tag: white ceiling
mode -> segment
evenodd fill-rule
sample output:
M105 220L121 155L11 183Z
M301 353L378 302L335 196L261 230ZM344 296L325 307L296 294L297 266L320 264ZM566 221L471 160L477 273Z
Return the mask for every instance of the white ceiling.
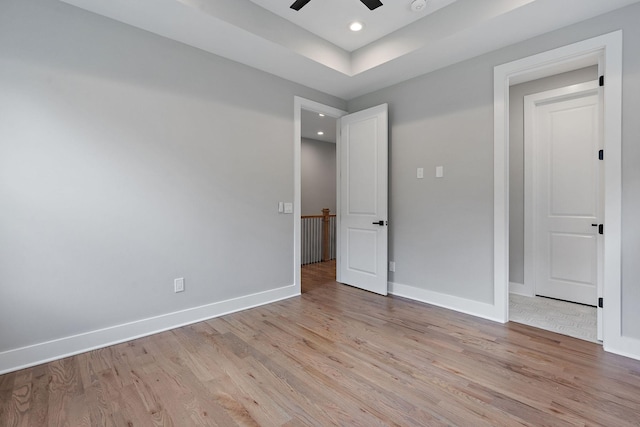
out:
M301 113L301 134L302 138L312 139L332 143L336 143L337 127L337 119L329 116L320 116L318 112L303 109ZM323 132L323 135L318 135L318 132Z
M429 0L424 8L417 12L411 10L411 0L388 0L383 2L383 6L371 11L359 0L312 0L299 11L289 8L295 0L251 0L252 2L277 15L301 27L347 51L351 52L385 36L454 2L456 0ZM349 24L357 20L365 25L364 29L356 33L349 30Z
M428 15L414 21L402 11L402 4L408 7L412 0L381 0L385 4L374 11L369 11L357 0L313 0L297 13L286 10L294 0L60 0L68 3L253 67L347 100L467 59L640 1L636 0L458 0ZM332 30L330 35L321 35L324 28L341 28L353 17L347 12L353 8L363 8L366 26L361 38L371 37L372 41L360 47L348 32ZM385 22L385 29L377 28L375 22ZM380 36L371 35L380 30Z

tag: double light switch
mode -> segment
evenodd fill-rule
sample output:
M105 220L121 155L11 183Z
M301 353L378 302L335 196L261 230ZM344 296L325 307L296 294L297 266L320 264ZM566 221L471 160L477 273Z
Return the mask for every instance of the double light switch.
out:
M444 175L444 171L443 166L437 166L435 172L435 177L438 178L442 178ZM424 168L420 167L421 168L417 168L417 172L416 175L417 179L423 179L424 177Z

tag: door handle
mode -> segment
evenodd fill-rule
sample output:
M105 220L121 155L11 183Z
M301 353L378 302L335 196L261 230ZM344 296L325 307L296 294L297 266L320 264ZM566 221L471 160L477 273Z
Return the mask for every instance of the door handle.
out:
M383 226L385 225L383 220L379 220L381 221L374 222L371 224L376 225Z

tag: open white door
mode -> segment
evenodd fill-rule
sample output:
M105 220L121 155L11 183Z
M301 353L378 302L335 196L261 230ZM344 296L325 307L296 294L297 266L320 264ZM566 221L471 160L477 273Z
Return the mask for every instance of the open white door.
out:
M338 145L340 178L338 187L339 237L337 271L337 281L356 287L387 296L387 282L388 200L388 108L386 103L363 111L343 116L340 125L341 130Z
M602 293L602 242L598 230L603 222L602 203L602 171L597 153L602 147L601 138L600 89L596 81L536 94L525 97L526 130L525 140L531 151L530 167L532 177L530 206L533 226L531 237L532 249L529 253L533 257L535 294L595 306Z

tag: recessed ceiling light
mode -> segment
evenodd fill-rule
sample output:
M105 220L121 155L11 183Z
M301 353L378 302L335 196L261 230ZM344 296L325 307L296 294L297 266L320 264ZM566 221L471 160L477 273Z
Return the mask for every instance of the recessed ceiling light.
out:
M325 115L321 113L319 113L320 118L321 117L324 117Z
M353 22L349 24L349 29L354 32L357 32L362 30L364 26L364 24L360 22L356 21Z
M317 131L317 135L321 136L325 134L324 133L323 131L319 131L318 133Z
M415 0L411 3L411 7L412 11L417 12L419 12L425 9L427 3L426 0Z

